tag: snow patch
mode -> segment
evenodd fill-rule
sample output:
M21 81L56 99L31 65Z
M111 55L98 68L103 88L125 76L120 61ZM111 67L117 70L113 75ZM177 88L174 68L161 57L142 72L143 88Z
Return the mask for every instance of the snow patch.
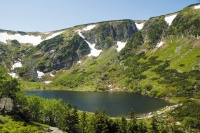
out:
M11 70L14 70L16 68L22 67L22 63L20 62L16 62L12 65Z
M0 41L7 44L7 40L16 40L20 43L29 43L33 45L34 46L38 45L39 44L43 41L44 41L41 37L41 36L28 35L24 35L18 34L11 35L5 32L1 33L0 34ZM47 37L45 40L51 39L52 38L63 33L65 31L62 31L55 33ZM44 33L47 34L49 33Z
M51 77L55 77L55 75L51 73L50 74Z
M81 64L83 62L80 60L76 63Z
M194 5L194 9L200 9L200 5L196 5L195 7Z
M53 34L49 36L44 40L47 40L55 37L63 33L65 31L61 31L59 32L53 33Z
M135 23L138 30L141 30L143 28L144 24L144 22L142 23Z
M88 25L87 27L83 28L83 31L86 31L91 30L95 27L97 26L95 25Z
M16 73L12 72L9 72L11 73L7 73L13 78L19 78L19 77Z
M181 122L177 121L176 124L177 125L181 125Z
M90 52L92 52L87 56L93 56L98 57L99 55L102 51L103 50L99 50L95 49L95 44L92 44L90 43L86 40L85 40L87 44L88 44L90 48ZM78 33L80 37L82 37L84 40L85 38L81 32L83 30L77 30ZM91 29L92 27L91 25L88 29ZM93 26L94 29L94 24ZM96 25L95 24L95 26L96 26Z
M173 21L177 15L178 14L172 14L174 15L167 16L166 15L165 20L168 24L170 26Z
M117 50L119 53L125 46L127 42L125 42L117 41L117 47L118 45Z
M81 30L77 30L78 33L80 37L82 37L84 40L85 38L81 32Z
M44 84L49 84L53 81L44 81Z
M51 54L55 53L55 50L51 50L50 52Z
M102 51L103 50L99 50L95 49L95 44L92 44L85 40L89 46L90 47L90 51L91 53L87 56L91 56L98 57Z
M7 43L7 40L16 40L20 43L30 43L34 45L36 45L40 43L42 41L41 36L26 35L17 34L11 35L7 34L9 33L2 32L4 33L0 33L0 41L4 43Z
M163 45L163 42L162 41L158 43L156 47L159 48Z
M37 70L38 78L42 78L43 75L44 77L44 73Z

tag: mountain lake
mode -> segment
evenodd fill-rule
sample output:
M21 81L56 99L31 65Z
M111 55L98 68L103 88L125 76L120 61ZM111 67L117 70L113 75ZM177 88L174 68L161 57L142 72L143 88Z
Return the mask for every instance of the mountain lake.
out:
M86 111L89 112L95 112L96 110L100 111L105 110L105 114L115 117L118 116L127 116L131 109L133 109L134 110L136 115L147 113L158 110L159 109L172 104L164 100L156 98L153 98L146 96L138 94L131 93L125 92L89 92L75 91L71 91L55 90L57 91L51 90L53 91L27 91L25 95L29 95L33 94L44 98L48 98L63 99L63 102L69 103L72 105L76 105L76 107L80 110Z

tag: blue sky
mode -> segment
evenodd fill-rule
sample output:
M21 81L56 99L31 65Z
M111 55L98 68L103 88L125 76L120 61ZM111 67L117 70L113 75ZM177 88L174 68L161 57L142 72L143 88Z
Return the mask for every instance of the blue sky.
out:
M145 20L151 17L156 16L162 15L178 11L191 4L200 3L200 0L0 0L0 29L14 30L27 31L39 31L43 32L48 31L57 30L70 27L77 25L89 23L102 21L124 19L141 20Z

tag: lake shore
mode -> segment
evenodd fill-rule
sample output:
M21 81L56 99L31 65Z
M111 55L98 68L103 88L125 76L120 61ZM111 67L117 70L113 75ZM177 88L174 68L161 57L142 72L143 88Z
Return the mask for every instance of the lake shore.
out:
M165 107L160 110L158 110L154 112L150 112L146 114L140 115L142 116L137 116L136 119L148 119L154 117L156 115L162 115L167 112L170 111L171 111L178 107L182 106L182 102L181 104L179 104L168 106Z

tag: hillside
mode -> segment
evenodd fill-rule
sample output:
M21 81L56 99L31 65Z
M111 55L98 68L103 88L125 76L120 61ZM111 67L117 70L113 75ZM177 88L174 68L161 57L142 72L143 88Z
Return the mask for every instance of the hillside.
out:
M26 81L35 81L28 86L23 85L26 89L47 88L62 89L83 90L87 91L110 90L128 91L148 95L154 97L166 97L179 96L198 97L199 91L199 81L200 57L199 24L200 18L198 5L191 5L178 12L150 18L149 20L143 21L122 20L108 21L81 25L61 30L44 33L38 32L28 32L0 30L1 52L0 57L2 65L7 67L10 75L21 79L22 83L26 84ZM191 91L196 92L190 95ZM37 84L36 81L42 82ZM46 87L43 83L48 84Z
M195 6L189 6L179 12L161 16L151 18L143 23L144 25L142 29L135 32L129 40L126 40L127 43L122 43L119 41L125 41L115 39L110 47L105 48L105 45L98 45L98 35L96 29L85 31L78 35L82 38L96 44L94 48L102 50L100 55L81 59L75 63L71 69L67 70L59 70L55 77L45 76L43 80L52 80L51 86L59 89L88 90L92 91L103 90L113 90L128 91L148 95L154 97L199 97L199 84L200 86L199 78L200 60L199 56L200 54L199 27L199 23L194 23L200 20L200 17L196 15L200 10L195 8ZM180 30L179 23L184 23L188 29L184 30L189 32L182 33L184 32L175 32ZM107 26L106 30L101 31L102 34L109 32L110 28ZM190 21L185 21L185 16L181 14L186 14ZM196 27L195 30L188 30L192 27ZM108 34L109 38L115 38L111 35ZM175 31L171 31L175 29Z
M0 29L0 115L0 131L8 132L10 129L14 132L23 132L29 130L29 132L47 132L51 129L48 125L58 127L63 130L69 132L98 132L102 131L109 132L193 132L199 132L200 118L200 23L200 4L197 4L189 6L178 12L150 18L147 20L117 20L86 24L60 30L43 33L41 32L29 32L5 30ZM103 111L92 114L80 111L68 104L63 104L62 100L50 99L43 99L36 96L26 96L19 90L50 90L57 89L62 90L85 91L126 91L154 97L162 98L170 101L175 104L176 108L166 107L166 110L158 110L154 115L150 114L145 117L136 119L133 109L128 119L123 117L119 118L111 118L105 115ZM8 105L4 100L10 101L12 106ZM39 123L48 124L43 125Z

